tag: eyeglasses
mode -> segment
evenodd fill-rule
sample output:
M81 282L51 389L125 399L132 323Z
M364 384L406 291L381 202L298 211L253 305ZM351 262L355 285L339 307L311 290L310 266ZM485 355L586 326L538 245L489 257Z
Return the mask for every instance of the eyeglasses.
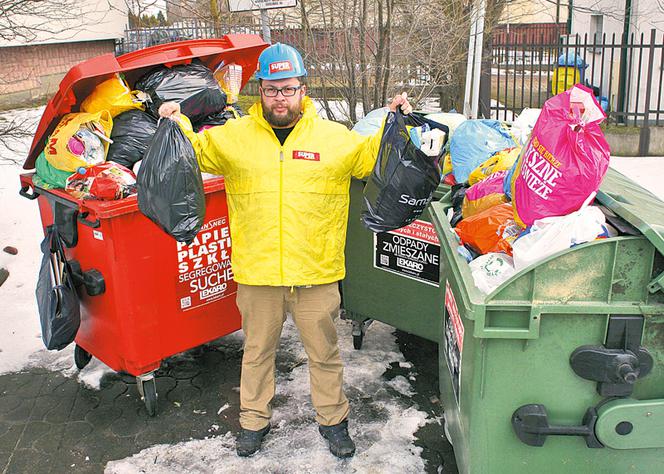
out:
M297 91L301 89L302 85L297 86L288 86L280 88L269 87L261 88L262 91L265 96L270 98L277 97L279 91L285 97L291 97L295 95Z

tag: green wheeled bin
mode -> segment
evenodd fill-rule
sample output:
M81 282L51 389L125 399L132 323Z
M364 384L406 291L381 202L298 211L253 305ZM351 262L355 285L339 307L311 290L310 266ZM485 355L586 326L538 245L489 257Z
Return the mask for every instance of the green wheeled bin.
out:
M450 204L448 196L430 206L430 214L441 242L439 305L444 308L439 365L440 387L448 437L453 446L460 473L664 473L664 202L610 168L597 196L599 203L622 220L622 228L628 235L590 242L562 251L517 273L488 296L476 289L468 264L456 251L458 243L445 215Z
M426 212L422 217L406 227L389 232L374 233L365 228L360 219L362 210L364 181L352 180L350 190L350 202L348 228L345 252L346 266L346 276L342 283L342 293L344 317L353 321L353 343L356 350L361 348L365 333L371 321L378 320L415 335L437 342L439 341L439 332L432 329L440 326L442 311L439 304L439 262L440 248L437 235ZM450 188L442 183L434 194L434 200L441 198Z

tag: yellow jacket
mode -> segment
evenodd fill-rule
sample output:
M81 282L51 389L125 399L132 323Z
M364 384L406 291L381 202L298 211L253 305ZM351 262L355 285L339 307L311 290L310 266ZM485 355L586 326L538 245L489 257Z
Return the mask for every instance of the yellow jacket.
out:
M256 103L250 108L248 115L197 134L192 131L186 119L181 121L181 127L192 143L202 171L225 176L232 244L232 267L236 282L249 285L290 286L325 284L340 280L345 276L344 252L349 204L350 177L362 178L370 175L376 160L382 131L371 137L364 137L337 123L319 118L311 99L304 97L302 116L282 147L262 113L261 103Z

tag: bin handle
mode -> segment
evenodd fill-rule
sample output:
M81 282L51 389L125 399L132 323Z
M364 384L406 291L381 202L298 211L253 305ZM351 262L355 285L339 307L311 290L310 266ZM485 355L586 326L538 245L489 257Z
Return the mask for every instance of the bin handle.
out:
M100 227L100 221L97 217L97 219L93 221L86 219L90 215L89 211L81 211L78 215L77 220L84 225L85 225L92 228L96 228Z
M486 311L478 311L475 320L473 335L480 338L515 339L537 339L539 335L540 324L542 311L540 307L534 306L530 308L529 315L528 327L517 328L509 327L486 326Z
M26 185L27 186L22 186L19 192L20 195L30 200L33 200L38 198L39 197L39 193L33 188L32 189L32 194L31 194L27 192L31 189L30 187Z

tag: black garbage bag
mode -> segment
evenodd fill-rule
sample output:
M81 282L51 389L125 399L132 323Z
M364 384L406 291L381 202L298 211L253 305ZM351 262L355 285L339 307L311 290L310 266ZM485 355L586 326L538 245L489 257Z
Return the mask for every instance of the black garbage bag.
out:
M42 331L42 339L47 349L52 350L61 350L74 341L80 324L80 304L74 281L71 267L65 256L63 244L59 236L56 226L47 226L45 237L41 244L41 248L43 255L36 288L36 296Z
M181 110L194 124L209 115L222 111L226 106L226 95L214 78L212 71L201 63L192 63L169 68L162 66L149 72L135 83L135 89L145 92L151 97L147 105L148 111L155 117L159 117L158 110L162 103L172 101L180 103Z
M450 221L450 226L455 227L462 219L462 207L467 189L471 186L467 183L459 183L451 186L451 202L453 211L453 215Z
M225 124L229 120L238 118L244 115L241 110L236 104L225 108L223 111L212 114L193 124L193 127L196 132L212 127Z
M373 232L382 232L400 228L409 224L420 216L428 204L442 177L443 150L437 157L426 156L411 140L405 125L420 126L427 122L430 127L443 130L449 136L448 127L429 120L418 114L403 115L400 111L388 113L376 163L364 189L364 204L361 218L364 225Z
M175 122L169 119L163 119L159 125L151 143L146 152L137 175L138 203L140 211L178 241L191 243L202 226L205 214L205 198L201 173L196 159L194 150L189 140Z
M143 157L148 147L157 128L157 120L148 113L138 110L130 110L120 114L113 119L113 126L111 134L111 138L113 141L108 148L107 161L112 161L123 165L131 170L136 162L140 161Z

